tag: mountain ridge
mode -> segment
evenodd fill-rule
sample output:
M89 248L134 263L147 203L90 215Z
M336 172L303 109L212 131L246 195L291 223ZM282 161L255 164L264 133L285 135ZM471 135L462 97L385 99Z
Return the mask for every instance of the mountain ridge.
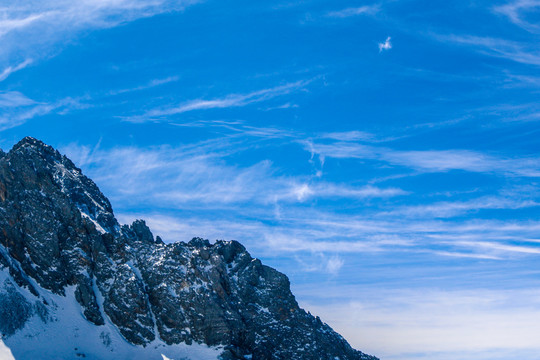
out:
M166 243L153 235L144 220L137 220L130 225L120 225L114 215L111 204L91 179L87 178L73 162L53 148L32 137L25 137L8 152L0 152L0 281L0 334L16 359L26 359L45 349L19 349L17 344L24 342L24 337L49 337L47 329L65 321L65 309L71 309L85 320L79 325L97 334L99 349L77 346L77 338L72 339L74 349L58 349L72 357L103 358L103 354L124 356L126 345L122 341L145 351L145 358L152 358L165 351L190 355L185 346L205 352L206 347L213 349L210 358L231 359L286 359L373 360L377 359L354 349L338 334L320 320L300 308L291 292L288 277L253 258L239 242L222 240L212 243L199 237L187 242ZM41 330L32 332L31 323ZM157 352L150 354L150 348L156 348Z

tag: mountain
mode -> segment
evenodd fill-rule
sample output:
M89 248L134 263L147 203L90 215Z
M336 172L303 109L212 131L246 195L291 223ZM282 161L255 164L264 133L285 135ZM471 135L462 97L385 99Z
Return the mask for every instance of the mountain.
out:
M204 359L371 360L377 359L351 348L347 341L319 319L299 308L286 276L252 257L241 244L235 241L219 241L213 243L197 237L188 242L166 243L154 236L143 220L139 220L130 225L120 225L115 218L110 202L89 178L67 158L51 147L31 137L25 137L7 153L0 151L0 358L31 359Z

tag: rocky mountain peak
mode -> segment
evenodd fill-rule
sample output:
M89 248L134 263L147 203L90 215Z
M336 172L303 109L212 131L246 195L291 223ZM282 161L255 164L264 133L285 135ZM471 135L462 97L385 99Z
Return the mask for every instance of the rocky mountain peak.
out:
M29 147L34 148L39 150L37 151L50 151L55 152L54 148L46 144L40 140L30 136L26 136L18 142L13 146L12 151L16 151L20 149L20 148Z
M341 360L376 359L351 348L347 342L327 325L300 308L290 290L290 283L286 276L254 259L241 244L235 241L218 241L214 243L202 238L195 238L188 242L164 243L159 237L155 238L143 219L121 227L114 216L111 205L93 181L89 179L67 158L51 147L31 137L26 137L0 158L0 331L6 344L27 344L19 352L22 358L41 357L48 338L55 331L60 331L74 347L61 349L64 358L86 357L100 359L102 352L130 358L161 358L162 351L175 353L186 347L208 346L218 350L220 359L300 360L321 359ZM64 324L78 323L77 329L85 328L88 334L84 343L76 336L77 330L63 330Z

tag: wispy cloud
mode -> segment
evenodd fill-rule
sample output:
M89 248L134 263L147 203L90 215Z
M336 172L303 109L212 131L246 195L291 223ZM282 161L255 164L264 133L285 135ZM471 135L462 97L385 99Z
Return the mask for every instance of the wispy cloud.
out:
M387 215L399 215L411 217L426 217L443 218L452 217L482 210L491 209L520 209L540 206L540 204L533 199L498 196L487 196L465 201L452 201L439 202L432 204L400 207L386 214ZM379 215L385 215L383 213Z
M181 10L199 1L193 0L178 1L160 0L141 0L137 1L119 0L92 0L76 1L34 0L2 7L0 17L0 38L3 46L0 50L0 63L10 59L13 51L17 50L18 56L30 56L36 59L50 53L46 50L58 42L74 35L85 29L93 29L114 27L140 18L152 16L156 14Z
M380 43L378 44L379 52L386 51L390 50L392 47L391 38L390 36L386 38L386 40L382 43Z
M4 13L2 19L0 19L0 37L7 34L12 31L23 29L42 19L47 17L52 14L48 11L44 11L40 13L29 13L21 15L15 15L21 10L18 6L11 9L9 7L3 9ZM30 8L26 9L30 12L31 10Z
M170 116L198 110L218 109L240 107L246 106L250 104L266 101L276 97L286 95L292 92L305 88L312 80L303 80L292 83L289 83L271 88L263 89L243 94L231 94L221 98L216 98L208 100L202 99L191 100L177 105L151 110L142 115L125 118L125 120L133 122L139 122L160 120Z
M151 16L158 13L182 10L187 6L199 2L192 0L183 1L151 0L130 1L124 0L88 0L77 2L44 0L46 1L31 1L24 4L19 4L2 8L2 17L0 21L0 37L9 33L38 25L54 26L54 31L65 31L64 26L69 25L74 30L86 27L93 27L98 28L115 26L138 18Z
M108 95L116 95L128 93L145 90L160 86L166 84L178 81L180 77L176 76L169 76L169 77L158 79L154 79L147 83L147 84L136 86L135 87L116 90L111 90Z
M370 141L375 139L375 135L367 132L359 131L355 130L353 131L339 132L335 132L325 133L318 136L321 138L326 139L330 139L342 141Z
M211 238L235 238L260 251L277 254L311 252L330 254L401 251L432 254L437 256L495 260L518 256L535 256L531 243L540 229L540 224L532 222L477 220L472 215L466 220L454 220L458 216L488 210L514 210L539 206L533 189L527 190L529 197L515 196L525 190L489 195L467 200L424 202L413 206L397 205L391 201L411 194L398 187L380 187L332 182L308 173L287 174L269 159L243 164L230 164L229 160L255 146L260 147L269 139L290 142L292 134L283 135L276 129L247 129L243 134L241 122L219 124L232 127L233 135L174 147L165 146L149 148L121 147L110 149L92 148L73 144L62 149L110 195L113 204L122 204L121 213L128 219L133 208L163 209L163 213L133 213L134 216L147 218L152 228L167 240L184 240L196 235ZM468 151L402 151L337 140L329 144L302 142L304 149L325 157L371 159L407 167L423 172L443 172L451 170L490 172L514 176L538 176L537 163L513 159L502 159ZM338 200L343 204L363 207L358 211L340 213L331 200ZM325 141L346 137L356 140L358 133L325 137ZM370 202L376 198L386 200L371 207ZM178 219L175 212L183 212Z
M27 97L23 94L19 92L13 91L7 92L0 92L0 108L6 108L19 107L31 105L35 104L35 101Z
M406 195L409 193L399 188L382 188L371 186L365 186L356 188L345 185L334 184L330 183L319 183L312 185L306 183L297 185L293 188L293 192L299 201L302 201L311 197L332 198L347 198L351 199L376 198L385 198Z
M527 21L524 16L527 11L540 7L540 1L536 0L516 0L507 3L503 5L496 6L494 9L495 11L504 15L512 22L517 25L528 31L532 32L536 32L540 31L540 25Z
M234 239L239 240L260 256L271 257L282 257L288 254L331 254L340 255L366 253L385 253L390 258L392 254L415 253L429 256L454 257L499 261L530 256L538 256L540 252L535 238L540 228L539 222L519 222L487 220L449 221L418 220L410 221L397 216L383 220L376 220L368 217L334 214L330 212L318 211L290 207L282 209L282 220L270 219L263 213L252 208L250 214L257 214L258 220L243 217L245 210L237 212L230 207L228 214L214 215L211 220L203 215L185 214L178 216L170 214L122 212L119 216L121 220L127 223L137 218L146 218L151 229L166 241L188 240L195 236L201 236L211 239Z
M64 114L72 110L83 108L87 106L81 103L78 99L68 98L61 99L51 103L43 102L38 102L30 98L19 92L0 92L0 107L2 111L0 115L0 132L23 124L31 119L49 114L55 112L59 114Z
M174 148L165 147L149 149L129 148L118 148L106 151L73 145L63 148L80 166L88 168L96 181L104 183L125 203L131 199L138 202L151 202L155 205L192 206L211 205L217 208L234 204L272 204L276 202L301 202L314 198L334 199L339 198L359 199L376 198L386 198L408 194L399 188L381 188L373 186L356 187L310 179L306 175L287 176L277 175L271 161L265 160L242 167L227 165L225 159L233 154L246 150L245 139L240 140L233 138L219 138L213 141Z
M33 62L31 59L26 59L26 60L19 64L15 66L9 66L4 69L0 74L0 82L5 80L7 78L13 73L23 69L29 65Z
M398 150L382 147L378 147L350 142L337 142L326 144L309 141L303 141L306 150L323 157L368 159L381 161L396 165L408 167L423 172L444 172L454 170L462 170L472 172L508 174L529 177L540 177L540 158L500 158L482 153L468 150Z
M337 275L345 264L345 260L341 256L337 255L333 255L329 256L322 253L314 253L310 254L302 254L302 256L296 255L294 258L301 267L305 272L318 272L325 273L331 275Z
M326 15L327 17L342 18L350 17L360 15L372 15L376 13L380 10L380 5L365 5L367 6L345 8L341 10L328 12Z
M462 36L458 35L435 35L435 37L441 41L464 45L472 46L479 52L483 54L495 57L507 59L516 62L531 65L540 65L540 53L537 48L528 44L498 38L473 36L467 35Z

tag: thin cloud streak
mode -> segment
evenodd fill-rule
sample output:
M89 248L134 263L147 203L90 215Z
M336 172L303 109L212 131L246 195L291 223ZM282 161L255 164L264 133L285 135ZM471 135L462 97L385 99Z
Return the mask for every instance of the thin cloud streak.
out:
M338 158L367 159L385 162L395 165L408 167L423 172L447 172L453 170L460 170L481 173L494 173L526 177L540 177L540 158L500 158L469 150L428 150L420 151L394 150L389 148L366 145L348 142L337 142L329 144L317 143L310 141L301 141L305 149L324 158Z
M6 79L12 74L16 72L25 68L33 62L33 60L31 59L26 59L26 60L19 64L15 66L9 66L4 69L0 74L0 82L5 80Z
M381 213L380 216L398 215L410 217L424 217L445 218L452 217L482 210L491 209L520 209L540 206L540 203L530 199L513 198L501 196L487 196L466 201L458 201L450 202L448 201L425 205L409 206L402 207L386 213Z
M336 140L343 141L367 141L369 142L375 140L375 135L367 132L359 131L348 131L346 132L338 132L324 133L318 136L319 138Z
M10 91L6 92L0 92L0 108L7 108L20 107L32 105L36 103L35 101L27 97L23 94L19 92L15 91Z
M269 100L276 97L282 96L301 89L307 85L313 80L304 80L296 82L243 94L233 94L220 98L210 99L212 100L199 99L188 101L175 106L151 110L142 115L124 118L124 120L132 122L140 122L162 120L170 116L198 110L219 109L241 107Z
M473 36L467 35L462 36L458 35L435 35L435 38L440 41L464 45L473 46L479 52L486 55L494 57L507 59L519 63L530 65L540 66L540 53L536 48L532 48L522 43L497 38Z
M9 18L9 10L7 16L4 13L4 17L0 20L0 38L10 32L16 30L22 29L27 27L41 19L48 17L51 13L46 11L42 13L34 14L30 14L24 17L14 18Z
M152 80L146 84L144 85L136 86L136 87L117 90L112 90L107 94L113 96L128 93L150 89L156 87L170 83L175 82L179 80L179 76L171 76L165 78Z
M360 15L372 15L380 11L380 5L365 5L367 6L345 8L341 10L328 12L326 15L327 17L340 18L345 18Z
M32 119L52 113L63 115L73 110L85 108L88 106L81 103L79 99L70 98L66 98L50 103L34 101L23 94L19 92L0 92L0 108L4 108L0 117L0 131L10 129L21 125Z

